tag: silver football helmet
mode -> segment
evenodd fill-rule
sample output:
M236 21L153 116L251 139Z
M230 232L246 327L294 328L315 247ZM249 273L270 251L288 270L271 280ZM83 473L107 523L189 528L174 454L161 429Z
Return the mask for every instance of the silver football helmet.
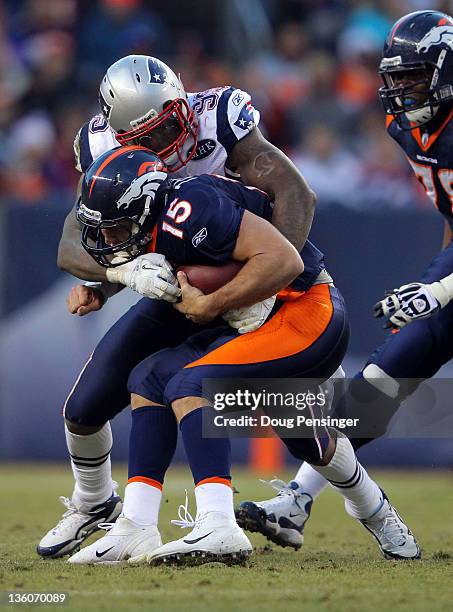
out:
M195 116L188 103L186 94L181 80L167 65L156 58L140 55L130 55L119 60L110 67L101 82L99 98L102 111L121 145L137 144L151 150L163 160L170 171L176 171L185 165L193 156L196 150L198 125Z

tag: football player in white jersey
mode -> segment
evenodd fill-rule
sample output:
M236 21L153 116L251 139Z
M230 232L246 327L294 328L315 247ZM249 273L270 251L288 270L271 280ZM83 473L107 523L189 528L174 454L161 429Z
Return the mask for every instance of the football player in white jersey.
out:
M249 94L233 87L222 87L187 95L180 80L171 69L158 59L145 56L127 56L109 68L101 84L100 97L102 112L82 127L75 140L76 164L81 173L101 154L117 145L138 144L151 149L161 157L175 177L214 173L240 178L243 183L266 191L274 202L273 223L299 251L308 238L315 206L315 196L290 160L278 149L266 140L258 128L259 114L253 107ZM68 307L73 314L83 315L101 308L107 298L126 285L147 296L160 299L142 299L117 321L100 342L80 374L64 405L66 438L75 480L75 487L71 499L61 498L67 509L59 523L42 538L37 550L42 557L57 557L71 553L103 523L115 520L121 514L122 504L111 476L110 456L112 437L109 421L128 404L127 379L134 366L151 353L180 343L187 336L187 329L164 328L165 308L170 308L180 292L168 264L162 256L149 254L107 270L94 262L81 245L81 234L74 207L66 219L59 247L58 264L61 269L89 282L73 288L68 298ZM272 307L270 303L262 303L243 311L230 313L229 322L241 332L253 330L261 325ZM127 485L133 487L137 507L146 502L147 482L135 482ZM168 448L171 457L176 443L169 434ZM320 282L330 282L326 271ZM122 524L127 538L128 528Z

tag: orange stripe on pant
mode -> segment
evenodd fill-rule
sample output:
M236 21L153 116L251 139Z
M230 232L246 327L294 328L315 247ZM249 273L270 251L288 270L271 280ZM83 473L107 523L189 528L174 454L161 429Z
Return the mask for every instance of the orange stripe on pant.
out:
M306 350L321 336L328 326L333 314L333 307L328 284L321 284L313 287L296 299L285 303L264 325L257 330L233 339L199 359L184 366L188 368L203 365L235 365L257 363L288 357Z

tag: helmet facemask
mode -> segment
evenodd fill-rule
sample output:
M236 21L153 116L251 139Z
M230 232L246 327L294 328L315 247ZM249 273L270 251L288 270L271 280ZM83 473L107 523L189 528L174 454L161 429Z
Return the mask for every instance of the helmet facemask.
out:
M153 214L152 218L145 212L141 215L119 217L112 220L101 220L101 214L90 210L79 202L77 209L77 219L82 224L81 237L81 242L86 251L103 267L116 267L145 253L152 239L152 230L157 215ZM112 258L118 255L122 256L120 261L112 263Z
M437 112L439 107L438 90L435 86L438 76L437 66L427 62L421 62L408 65L400 65L393 67L386 67L384 59L381 63L380 72L385 85L379 89L379 95L387 114L393 115L403 129L409 130L424 124L431 120ZM404 115L407 120L406 122L401 121ZM402 83L406 80L407 84Z
M160 114L151 118L128 132L121 131L116 134L116 138L121 145L135 144L148 148L165 161L169 171L173 172L183 167L193 156L196 150L198 126L193 112L190 108L186 99L178 98L169 102Z
M379 89L379 95L387 114L393 115L402 129L409 130L422 126L432 120L438 111L441 104L453 101L453 88L451 84L439 83L441 70L445 57L446 51L442 50L439 54L437 63L427 61L407 63L401 63L401 58L382 58L379 72L383 79L385 85ZM404 116L407 121L402 121ZM406 80L407 84L402 83Z

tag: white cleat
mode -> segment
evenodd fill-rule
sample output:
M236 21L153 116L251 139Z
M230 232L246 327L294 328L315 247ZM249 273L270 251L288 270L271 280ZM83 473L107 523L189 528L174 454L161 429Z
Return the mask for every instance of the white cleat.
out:
M197 565L214 561L230 565L235 564L243 564L248 558L252 552L252 546L248 538L233 518L221 512L209 512L194 520L188 511L186 498L186 505L179 508L180 520L171 522L184 528L192 527L192 531L185 537L168 543L158 548L147 556L146 560L150 565L169 564L178 564ZM131 563L143 560L139 559L130 559Z
M373 535L376 539L385 557L391 559L404 560L419 559L421 556L421 552L414 536L396 511L391 505L385 493L383 493L384 498L382 506L378 512L368 519L359 520Z
M37 547L37 553L44 558L58 558L78 550L82 542L99 529L99 525L106 522L114 522L120 514L122 509L122 499L113 492L110 498L104 502L93 506L89 511L83 512L68 498L61 496L60 501L67 509L58 524L50 530L41 540ZM118 485L114 482L114 491Z
M68 563L81 564L98 564L111 565L126 561L132 557L143 556L148 554L162 545L160 534L156 525L144 526L140 526L123 516L120 516L114 524L101 524L100 528L107 530L107 534L92 544L84 548L69 558Z
M291 547L297 550L302 546L304 539L303 531L310 514L313 498L302 490L296 481L285 482L278 479L274 479L268 482L263 480L262 482L268 484L278 491L278 496L259 502L246 501L241 503L236 510L236 518L240 527L252 532L259 532L275 543L283 547Z

